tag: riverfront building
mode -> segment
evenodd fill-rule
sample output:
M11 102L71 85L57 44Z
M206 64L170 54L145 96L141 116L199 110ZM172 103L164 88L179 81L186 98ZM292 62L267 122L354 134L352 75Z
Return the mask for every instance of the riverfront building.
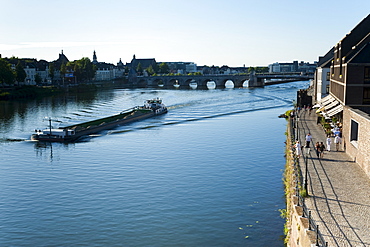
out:
M109 63L102 62L98 62L97 57L95 50L94 50L93 54L93 58L92 62L96 67L97 68L94 79L96 81L100 81L113 80L118 78L122 78L124 76L125 70L123 64L121 60L117 63L117 66L113 64Z
M289 73L293 72L306 73L314 73L316 69L317 64L316 62L312 64L308 62L301 61L299 64L298 61L294 61L291 63L281 63L277 62L269 65L269 72L272 73L285 73L283 72Z
M370 72L370 14L349 33L332 48L323 58L316 71L315 78L315 102L320 104L323 115L327 118L335 117L341 120L343 126L342 131L343 139L345 143L345 150L350 157L359 164L370 178ZM330 90L328 95L324 98L323 87L323 83L327 83L328 61L330 61Z

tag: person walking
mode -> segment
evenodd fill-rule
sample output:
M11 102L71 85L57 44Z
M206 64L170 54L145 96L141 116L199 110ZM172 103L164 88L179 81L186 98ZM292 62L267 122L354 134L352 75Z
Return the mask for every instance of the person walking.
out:
M320 157L321 158L323 158L324 153L325 149L325 144L324 146L323 142L321 142L319 147Z
M297 140L294 146L296 154L296 155L299 159L301 156L301 151L302 153L301 146L301 145L299 141Z
M305 138L306 142L306 146L305 147L309 148L310 146L310 142L312 141L312 137L310 133L308 133Z
M328 134L326 141L326 143L327 145L326 149L329 153L331 150L331 139L329 135Z
M339 151L340 147L340 145L342 141L339 135L337 134L334 139L334 142L336 146L336 151Z
M315 149L318 159L320 156L320 143L318 142L317 141L315 145Z

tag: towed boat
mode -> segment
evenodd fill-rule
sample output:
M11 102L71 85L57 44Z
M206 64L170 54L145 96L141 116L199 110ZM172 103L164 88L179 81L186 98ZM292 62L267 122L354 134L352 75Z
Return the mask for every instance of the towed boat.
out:
M51 127L51 119L49 119L49 128L42 130L35 130L36 133L31 135L31 140L54 142L70 142L74 141L83 136L94 134L104 130L109 129L125 124L159 115L167 113L167 107L163 104L161 99L157 98L155 99L146 100L143 106L137 106L133 108L123 111L121 113L111 116L95 120L73 125L64 127L61 127L56 129Z

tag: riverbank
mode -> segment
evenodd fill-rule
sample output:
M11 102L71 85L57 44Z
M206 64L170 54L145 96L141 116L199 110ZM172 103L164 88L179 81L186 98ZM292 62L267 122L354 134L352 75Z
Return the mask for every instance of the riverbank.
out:
M64 91L55 87L49 87L27 86L18 86L20 87L8 88L1 88L0 91L0 100L8 100L19 99L34 98L44 96L48 96L57 94L62 92Z
M288 117L286 137L287 135L286 144L286 164L284 174L284 182L286 201L286 210L281 213L286 219L284 230L286 237L284 241L285 244L290 247L308 247L320 242L318 241L319 234L316 228L312 226L313 222L310 214L307 209L304 202L307 192L304 185L301 167L292 147L295 141L296 129L296 123L292 117ZM320 247L324 245L316 245Z

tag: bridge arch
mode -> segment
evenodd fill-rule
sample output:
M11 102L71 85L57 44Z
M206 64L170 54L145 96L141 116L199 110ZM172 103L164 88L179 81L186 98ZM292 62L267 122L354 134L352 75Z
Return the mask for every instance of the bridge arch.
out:
M164 80L161 78L156 78L155 80L154 78L153 85L153 86L158 87L164 87L165 85Z
M146 88L147 86L147 80L143 79L145 78L140 78L137 82L137 87L140 88Z
M223 82L224 87L227 88L235 88L235 82L233 80L229 79L225 80Z
M217 88L217 84L215 80L211 78L199 78L198 88L204 89L208 89L210 85L212 87L212 89ZM209 84L213 84L211 85Z
M180 87L180 83L178 79L174 78L170 78L168 82L168 83L167 87L170 88L178 88Z
M263 82L260 81L261 77L254 74L227 75L175 75L171 76L167 75L151 76L140 76L136 78L129 79L129 82L132 87L151 87L155 88L162 87L171 89L179 87L185 89L191 88L189 84L195 82L197 87L201 89L207 89L207 82L214 81L216 85L216 88L232 87L228 81L229 79L234 84L234 88L244 87L249 86L249 87L262 86Z
M197 89L198 85L198 82L195 80L190 78L185 80L184 81L185 86L186 84L186 88L195 89Z

